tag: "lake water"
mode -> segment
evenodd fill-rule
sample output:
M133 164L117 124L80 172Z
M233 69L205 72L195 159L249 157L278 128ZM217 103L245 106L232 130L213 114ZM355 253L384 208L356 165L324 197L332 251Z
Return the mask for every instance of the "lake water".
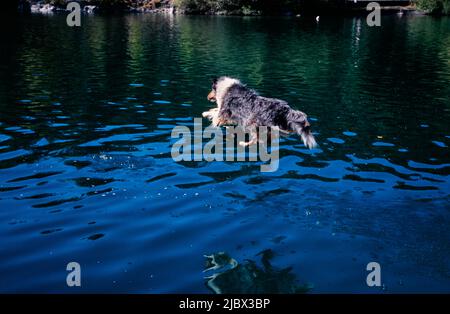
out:
M80 28L67 27L64 15L22 17L2 29L0 91L0 292L132 292L145 293L210 292L204 284L204 254L225 251L240 262L249 259L258 261L257 253L270 248L275 254L271 264L277 268L290 267L300 283L313 285L312 292L450 292L450 124L450 19L418 16L384 16L381 27L368 28L364 18L322 18L318 25L313 19L163 16L150 14L115 17L84 16ZM211 77L225 74L237 77L263 95L287 100L291 106L308 113L320 148L308 151L297 137L284 138L280 145L280 167L275 173L260 173L259 162L174 162L171 157L171 129L178 125L192 126L193 119L214 105L206 101ZM66 264L78 261L82 270L82 288L69 288L66 284ZM366 265L373 260L381 265L383 287L368 287Z

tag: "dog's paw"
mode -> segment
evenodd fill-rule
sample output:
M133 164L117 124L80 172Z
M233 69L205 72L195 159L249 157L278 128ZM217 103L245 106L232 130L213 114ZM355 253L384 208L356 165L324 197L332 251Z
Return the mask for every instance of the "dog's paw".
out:
M253 145L258 143L259 142L257 138L255 138L251 139L251 140L247 142L243 141L240 141L238 144L245 147Z
M217 116L218 108L214 108L204 112L203 111L202 116L205 118L209 118L207 119L211 120L215 117Z
M241 142L237 143L241 146L246 147L250 145L250 142L239 141Z
M219 117L215 116L213 116L212 120L212 124L215 128L216 127L220 126L222 121Z

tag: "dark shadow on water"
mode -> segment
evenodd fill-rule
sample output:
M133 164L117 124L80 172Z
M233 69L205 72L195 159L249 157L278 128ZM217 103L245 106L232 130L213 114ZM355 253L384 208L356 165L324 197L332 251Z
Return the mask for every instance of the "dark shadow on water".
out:
M292 267L280 268L272 267L271 260L275 254L270 248L257 254L260 259L261 266L254 260L247 259L240 263L224 252L215 253L210 255L205 255L206 260L204 273L205 272L214 274L205 277L205 285L216 294L245 294L249 293L266 294L290 294L305 293L312 289L307 284L299 284L295 274L292 273Z

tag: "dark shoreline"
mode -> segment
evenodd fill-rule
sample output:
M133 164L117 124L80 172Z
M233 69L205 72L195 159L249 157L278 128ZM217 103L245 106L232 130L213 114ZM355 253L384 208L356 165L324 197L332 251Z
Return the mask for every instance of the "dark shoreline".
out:
M210 11L188 10L179 8L175 6L166 4L156 8L140 7L134 7L121 5L102 7L80 3L84 13L105 15L134 13L139 14L167 14L190 15L219 16L269 16L286 17L293 16L297 17L304 16L350 16L367 15L369 11L366 10L365 2L356 4L336 5L315 5L302 7L301 9L291 10L287 9L276 12L265 12L252 10L245 12L241 9L237 10L221 11ZM24 0L19 0L17 7L11 6L5 8L20 13L41 13L43 14L57 12L66 12L65 6L57 6L47 5L46 11L41 3L40 8L44 10L39 11L38 2L34 1L30 3ZM446 16L445 14L435 14L419 9L414 5L381 5L382 14L390 14L403 13L421 15ZM5 9L4 13L9 11Z
M366 15L370 12L365 9L360 8L354 9L344 9L337 11L333 10L309 11L299 14L295 14L291 12L288 12L280 14L244 14L237 12L206 12L202 13L196 12L189 12L177 10L172 10L172 8L167 8L141 11L131 8L132 9L118 10L97 10L93 12L82 11L87 14L92 14L105 16L110 15L133 14L166 14L175 15L198 16L224 16L247 17L289 17L318 16L316 15L325 16L355 16ZM410 8L399 6L391 6L387 7L381 7L382 14L396 14L400 12L405 14L426 15L432 15L425 12L414 8ZM64 13L69 12L64 8L56 8L50 12L33 12L28 10L20 11L18 13L29 14L41 14Z

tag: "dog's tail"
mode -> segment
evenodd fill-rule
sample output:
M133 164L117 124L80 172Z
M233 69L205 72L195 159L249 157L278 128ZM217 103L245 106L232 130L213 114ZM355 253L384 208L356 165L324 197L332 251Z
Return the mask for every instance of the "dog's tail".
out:
M292 110L287 114L288 125L290 129L298 134L301 138L304 144L310 149L317 147L317 143L312 133L310 128L310 124L305 113L300 111Z

